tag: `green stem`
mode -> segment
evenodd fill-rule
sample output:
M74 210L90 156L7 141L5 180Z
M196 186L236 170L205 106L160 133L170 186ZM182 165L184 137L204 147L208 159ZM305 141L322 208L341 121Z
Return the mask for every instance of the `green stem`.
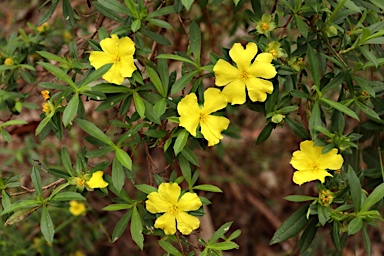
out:
M381 172L383 180L384 183L384 168L382 158L381 148L379 145L378 148L379 160L380 164Z

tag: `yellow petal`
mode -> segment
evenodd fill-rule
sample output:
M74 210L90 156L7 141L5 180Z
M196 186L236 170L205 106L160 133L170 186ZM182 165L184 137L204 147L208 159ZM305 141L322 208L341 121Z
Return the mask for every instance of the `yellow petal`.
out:
M196 217L191 215L184 212L179 212L176 217L177 223L177 229L184 235L189 235L193 230L197 229L200 225L200 220Z
M116 63L112 65L112 66L109 70L109 71L105 73L102 77L102 78L111 83L121 85L124 80L124 78L121 74L121 70L122 68L121 63Z
M222 94L220 90L216 88L208 88L204 93L204 106L201 111L204 114L210 114L226 107L227 103L227 101L226 96Z
M100 45L103 51L108 54L113 56L117 56L118 55L119 45L119 41L120 41L117 35L112 35L111 38L106 38L100 41Z
M240 71L229 63L226 61L221 59L219 60L218 60L213 69L213 70L215 74L215 84L218 86L223 86L228 84L235 80L239 77L240 73Z
M176 183L162 183L159 185L158 192L160 196L164 201L168 202L173 206L175 206L176 205L181 192L181 190L180 186Z
M208 146L212 146L219 143L220 139L224 138L223 137L221 133L222 131L227 129L230 122L227 118L218 116L209 115L204 118L205 119L200 121L201 131L204 137L208 142Z
M306 182L312 181L315 180L320 180L323 184L325 181L325 177L328 176L332 176L331 174L324 170L318 170L314 171L310 170L300 170L295 172L294 173L293 180L295 184L301 185Z
M101 51L92 51L90 54L89 60L91 65L96 69L97 69L109 63L114 63L114 59L113 56Z
M147 196L148 200L146 202L146 208L149 212L153 214L158 213L167 212L172 206L170 203L163 198L162 198L158 192L152 192Z
M245 103L246 99L245 85L243 81L239 79L236 80L226 86L225 87L222 92L222 94L226 97L227 101L233 105L236 104L241 104Z
M70 206L69 210L72 215L77 216L84 214L85 214L86 210L86 206L82 203L80 203L76 201L71 200L72 201L69 201Z
M123 37L119 40L118 51L119 56L125 56L129 55L133 56L133 55L135 51L135 45L131 38L127 37Z
M247 92L248 90L248 95L251 100L251 101L256 102L256 101L263 102L265 101L267 97L267 93L271 94L273 90L273 86L272 82L265 80L253 77L249 77L246 82Z
M332 149L332 150L328 152L325 154L320 155L320 156L317 161L318 166L320 169L324 169L337 170L341 168L343 164L343 157L339 154L337 149Z
M174 215L167 213L165 213L156 220L154 226L156 228L163 229L165 234L168 235L170 235L175 234L176 230L176 220Z
M137 69L135 65L134 66L134 61L133 56L129 55L120 58L120 63L122 67L120 70L120 74L124 77L132 77L132 73Z
M273 60L273 55L269 53L260 53L256 58L252 65L249 67L247 71L251 76L264 78L266 79L270 79L276 76L277 72L276 73L276 68L271 64L272 58Z
M180 199L178 203L177 204L177 209L180 211L191 211L198 210L202 205L202 203L196 193L186 192Z
M315 162L308 158L307 156L304 152L300 151L295 151L292 156L290 163L295 169L300 170L308 170L313 168Z
M108 186L108 183L103 180L103 171L97 171L93 173L91 179L85 183L89 186L89 187L93 189L96 188L104 188Z
M198 125L199 125L201 109L199 108L196 95L193 92L182 99L178 104L177 109L180 116L179 121L179 125L185 128L191 135L196 136L196 130Z
M300 143L300 150L310 159L315 162L317 162L317 161L322 154L321 152L322 152L323 147L321 146L314 146L314 142L312 141L308 141L308 140Z
M229 54L232 59L237 65L238 69L241 71L246 71L249 67L253 58L254 58L258 50L256 44L252 42L249 42L246 46L245 50L242 45L240 43L236 43L234 44L229 52Z

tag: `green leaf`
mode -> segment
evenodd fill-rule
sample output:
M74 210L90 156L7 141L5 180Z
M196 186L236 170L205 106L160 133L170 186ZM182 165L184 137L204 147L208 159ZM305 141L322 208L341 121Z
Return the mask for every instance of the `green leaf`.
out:
M62 5L63 11L63 15L70 26L73 27L75 24L74 16L74 12L71 5L70 4L68 0L63 0Z
M235 243L230 241L228 242L222 242L206 246L209 248L215 250L226 250L237 249L240 247Z
M12 136L6 131L2 129L0 129L0 132L3 138L7 143L11 142L12 138Z
M184 75L177 81L173 85L171 89L171 94L175 94L183 90L197 73L199 72L195 70L190 73Z
M174 150L175 155L177 156L179 152L181 152L186 144L189 136L189 132L186 130L184 129L183 128L177 137L173 148Z
M166 102L165 98L163 98L157 102L156 103L153 108L153 113L154 111L155 115L159 117L159 118L165 113L166 109Z
M359 118L354 111L353 111L347 107L340 103L330 100L324 98L320 98L321 101L328 104L329 105L334 108L353 118L359 121Z
M274 124L270 123L267 123L266 125L260 133L256 141L256 145L258 145L262 143L263 142L268 139L274 127Z
M142 251L143 247L144 237L142 233L142 228L143 228L140 215L136 207L134 207L133 210L131 221L131 222L130 230L132 238Z
M189 161L181 154L180 153L177 157L180 167L182 173L189 187L191 187L191 176L192 178L191 167Z
M59 2L59 0L52 0L51 2L51 6L45 11L43 15L42 14L36 25L38 26L46 22L51 17L55 10Z
M314 85L318 86L319 88L320 84L320 69L321 71L320 64L319 59L318 59L316 54L310 44L308 42L307 47L307 53L308 59L310 66L310 71L313 79Z
M113 64L111 63L107 63L109 64L106 64L94 71L83 80L81 82L81 86L79 87L83 87L86 86L92 82L98 79L107 72L111 68ZM115 84L114 87L116 87ZM94 89L93 87L92 90Z
M130 209L118 222L116 225L112 234L112 240L113 242L117 241L124 232L132 215L132 209Z
M300 138L304 140L310 139L309 133L308 132L303 124L298 122L291 118L287 116L284 120L286 120L285 121L296 135Z
M146 194L149 194L153 192L157 192L157 188L154 187L146 184L139 184L134 186L136 187L136 188Z
M63 123L65 127L73 120L78 110L79 102L79 95L76 93L69 102L66 107L63 113Z
M67 201L74 200L78 201L87 200L82 195L76 192L59 192L61 193L57 193L51 200L52 201Z
M330 219L331 211L330 207L326 207L321 204L317 204L318 218L319 222L323 227Z
M337 86L344 82L345 76L343 72L341 72L335 77L325 86L321 89L321 91L323 94L333 89Z
M117 148L115 152L115 155L121 164L129 170L131 171L132 169L132 161L129 155L123 150L119 148Z
M297 27L300 33L306 38L307 38L309 29L307 24L297 15L294 16L297 26Z
M158 240L159 245L170 255L178 256L182 256L181 252L180 252L169 242L165 240Z
M308 220L306 217L306 213L308 209L309 205L305 205L300 208L287 219L276 231L273 237L270 242L270 245L276 244L286 240L294 236L300 232L304 227L307 224Z
M64 167L70 176L74 176L74 174L70 157L68 150L67 151L66 147L63 147L61 151L61 160Z
M83 131L84 131L93 137L111 146L114 146L114 144L109 137L100 130L97 126L90 122L84 119L80 119L78 118L77 117L76 122Z
M32 170L31 177L33 185L34 185L35 189L38 194L38 195L42 197L42 190L41 177L38 169L34 166L33 165Z
M194 1L195 0L181 0L181 2L183 5L187 10L188 12L191 6Z
M171 42L165 37L161 35L155 33L151 31L147 30L143 28L139 30L139 32L153 40L162 45L167 46L171 45Z
M303 232L300 238L298 245L300 253L301 254L305 252L311 244L317 232L318 227L317 226L318 222L317 218L313 217L312 217L307 226Z
M348 235L352 235L355 234L362 229L363 225L363 222L361 217L358 216L352 220L348 225Z
M371 255L371 244L370 239L371 239L368 233L366 226L363 226L363 235L364 243L366 248L367 254L369 256Z
M38 62L38 64L53 74L58 78L65 82L73 88L71 89L75 92L79 91L78 90L77 86L75 84L69 76L61 69L49 63L42 62Z
M298 202L313 201L319 198L315 197L314 197L302 195L290 195L283 198L285 199L285 200L293 202Z
M121 23L123 22L123 18L114 10L114 7L108 5L108 3L115 2L117 1L113 0L103 0L99 0L97 1L92 1L92 3L95 7L97 11L98 11L105 16L113 20Z
M133 95L134 102L136 107L136 109L141 118L145 118L145 105L143 100L137 92L134 92Z
M49 60L52 60L62 63L64 62L64 59L56 55L49 52L43 51L36 51L38 54L45 58Z
M371 207L381 200L384 196L384 183L382 183L373 190L372 192L364 202L361 208L361 211L359 212L364 212L368 211Z
M118 192L120 192L124 184L125 178L125 176L122 164L120 163L115 154L115 158L113 159L112 168L112 181L114 186Z
M182 151L181 152L184 157L191 163L196 166L199 166L198 160L197 156L193 153L194 152L187 147L184 147Z
M52 117L52 115L49 115L47 116L40 122L35 131L35 136L39 135L40 133L44 128L50 121Z
M158 92L164 97L166 97L166 93L159 77L157 73L154 69L149 66L146 66L146 69L148 74L150 78L152 83L153 83Z
M222 193L223 191L219 188L216 186L209 184L201 184L203 185L198 185L193 187L192 189L207 191L212 192L218 192Z
M228 231L232 224L232 222L228 222L224 224L216 231L215 231L211 238L211 239L208 240L208 245L212 245L216 243L216 241L220 238Z
M357 212L360 210L361 204L361 198L362 190L360 181L355 172L351 166L349 166L348 169L348 178L350 190L351 195L354 206L355 212Z
M8 214L8 213L16 211L20 209L27 208L34 208L40 206L41 206L41 202L37 200L32 200L24 199L26 200L17 201L14 203L4 208L0 215L3 215Z
M134 33L140 29L141 25L141 21L140 19L136 19L133 23L132 21L131 29L133 33L134 31Z
M359 109L363 111L365 114L373 119L381 120L379 119L381 119L379 115L373 110L369 108L369 107L357 100L353 102L355 102L356 106L357 105Z
M135 205L129 204L112 204L110 205L109 205L103 208L102 210L107 211L114 211L130 209Z
M149 22L150 23L160 27L173 30L173 27L167 22L163 20L157 19L150 19L148 20Z
M53 223L48 210L47 209L45 205L43 205L41 218L40 227L42 233L45 239L48 243L53 243L54 231L55 233Z
M194 56L196 64L199 65L200 61L201 42L201 33L200 29L198 25L195 21L192 21L191 25L190 23L189 33L190 31L190 46Z
M23 220L29 216L41 207L42 206L38 206L31 209L24 209L17 211L13 214L5 221L4 226L7 226L12 225Z

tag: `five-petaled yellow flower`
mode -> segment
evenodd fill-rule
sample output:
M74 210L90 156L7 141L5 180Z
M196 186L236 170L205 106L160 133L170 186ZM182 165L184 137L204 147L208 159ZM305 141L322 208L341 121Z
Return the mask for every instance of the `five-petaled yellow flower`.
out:
M104 181L103 176L103 171L97 171L93 173L90 179L91 180L86 181L86 185L90 188L92 189L97 188L104 188L108 186L108 183Z
M151 214L161 213L165 213L156 220L153 227L163 229L165 234L170 235L175 234L176 230L176 221L177 223L177 228L182 234L187 235L200 226L200 222L198 218L187 213L189 211L197 210L202 206L202 202L195 193L187 192L180 197L181 189L177 183L163 183L159 185L158 192L153 192L148 195L148 199L146 202L146 208Z
M70 207L69 209L70 213L74 215L74 216L85 215L86 211L86 207L83 203L72 200L70 202L69 200Z
M135 46L133 41L128 37L122 37L120 40L117 35L111 35L111 38L103 39L100 43L101 47L103 51L91 51L89 59L91 65L96 69L97 69L109 63L113 63L112 67L101 77L111 83L117 84L121 85L125 77L131 77L133 72L137 69L134 63L133 55L135 51Z
M218 86L225 86L222 92L227 98L227 99L232 105L245 103L246 99L246 89L247 89L249 97L254 103L255 101L264 102L267 97L267 93L271 94L273 90L273 86L272 82L263 79L272 79L277 74L275 67L271 64L273 57L273 55L269 53L259 53L253 63L250 62L254 59L258 50L256 44L252 42L249 42L244 49L240 43L235 43L229 52L230 56L237 66L237 68L233 66L225 60L221 59L217 62L213 69L216 79L215 84Z
M196 136L196 128L200 125L202 134L208 142L208 146L212 146L218 143L223 137L221 133L222 131L227 129L230 122L227 118L210 114L226 107L227 103L226 97L216 88L208 88L204 93L204 107L199 107L195 93L191 93L182 99L178 104L177 109L180 116L179 121L180 121L179 125L185 128L188 132L194 136Z
M343 164L343 157L338 153L337 149L333 149L325 154L322 154L323 146L314 146L314 141L304 141L300 143L300 150L294 152L290 164L297 170L294 174L293 179L294 183L300 185L306 182L316 180L320 180L323 184L326 176L333 176L326 171L326 169L333 170L337 170L341 168Z

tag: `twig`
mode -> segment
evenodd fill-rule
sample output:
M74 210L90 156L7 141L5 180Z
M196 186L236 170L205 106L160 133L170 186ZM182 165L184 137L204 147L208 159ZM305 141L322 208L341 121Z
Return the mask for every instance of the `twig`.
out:
M178 244L180 248L182 255L185 256L185 254L183 248L183 247L179 238L179 235L176 231L176 235L175 233L177 240Z
M9 193L10 196L16 196L29 193L32 193L36 191L36 189L30 189L24 186L21 186L21 188L25 190L25 191L13 193ZM42 190L45 191L52 187L54 187L66 179L60 178L60 179L46 186L42 187ZM2 197L1 195L0 198Z
M189 43L190 41L190 40L188 32L182 19L179 13L178 15L177 15L183 29L187 37L188 41Z

